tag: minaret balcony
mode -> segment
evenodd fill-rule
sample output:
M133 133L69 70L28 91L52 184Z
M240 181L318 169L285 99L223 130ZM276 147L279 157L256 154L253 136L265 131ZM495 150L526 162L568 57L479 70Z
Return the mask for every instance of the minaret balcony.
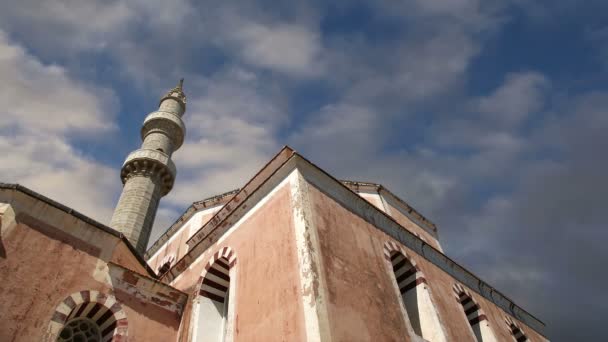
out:
M176 168L173 162L167 154L156 150L148 149L139 149L129 154L126 159L121 170L121 177L123 184L127 181L129 177L136 175L158 176L162 187L161 193L164 196L172 189L176 173Z

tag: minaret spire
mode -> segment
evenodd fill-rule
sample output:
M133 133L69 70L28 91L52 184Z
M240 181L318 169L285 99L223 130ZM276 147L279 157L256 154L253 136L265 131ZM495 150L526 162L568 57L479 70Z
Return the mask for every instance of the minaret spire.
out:
M149 114L145 119L141 130L142 146L128 155L121 169L121 177L124 187L111 221L110 226L123 233L139 252L143 254L147 246L160 198L169 193L173 186L176 174L176 168L171 159L172 153L181 147L186 133L184 124L181 118L186 111L186 97L183 91L183 78L176 87L170 90L161 98L158 110Z

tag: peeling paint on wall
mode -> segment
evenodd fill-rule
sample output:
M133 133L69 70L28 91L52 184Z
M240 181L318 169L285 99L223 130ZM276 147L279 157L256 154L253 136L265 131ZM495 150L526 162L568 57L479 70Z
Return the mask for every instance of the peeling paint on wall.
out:
M319 255L320 251L316 229L312 217L310 200L308 196L307 182L303 179L298 171L294 170L290 175L291 194L297 251L300 268L300 277L302 294L304 302L304 314L308 341L331 341L331 335L325 297L326 288Z

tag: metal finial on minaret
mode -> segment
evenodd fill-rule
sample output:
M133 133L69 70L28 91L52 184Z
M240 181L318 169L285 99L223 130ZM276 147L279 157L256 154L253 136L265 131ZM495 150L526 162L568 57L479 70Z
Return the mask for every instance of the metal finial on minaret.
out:
M184 108L184 112L185 111L186 101L186 97L183 91L183 83L184 79L182 78L179 82L177 86L171 89L161 98L160 102L162 103L165 99L172 98L176 100L182 104Z
M176 168L171 159L172 153L182 146L186 132L184 124L181 119L186 109L186 97L183 91L183 78L178 85L161 98L158 110L148 115L145 119L141 129L142 146L128 155L121 169L121 177L124 187L111 221L110 226L123 233L139 252L143 254L147 246L158 206L161 197L169 193L173 186L176 174Z

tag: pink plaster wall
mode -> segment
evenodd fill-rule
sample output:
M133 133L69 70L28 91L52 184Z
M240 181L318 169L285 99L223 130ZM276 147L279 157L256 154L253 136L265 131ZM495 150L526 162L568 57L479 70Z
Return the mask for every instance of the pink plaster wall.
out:
M412 340L407 335L404 320L398 305L400 299L393 289L392 270L382 255L385 242L391 240L389 236L358 216L347 210L311 185L310 189L314 210L315 222L318 229L321 242L321 252L329 296L330 323L333 337L338 341L397 341ZM418 265L426 277L432 297L449 341L474 341L473 333L453 290L454 278L404 246L406 251ZM499 341L511 341L512 339L504 321L505 313L491 302L471 291L470 291L486 313L491 326ZM542 337L530 328L519 322L524 328L531 341L546 341Z
M272 198L262 206L236 229L210 248L188 269L171 284L182 291L191 290L198 282L210 257L224 246L230 247L236 255L237 261L231 272L232 281L236 281L236 293L230 295L235 304L234 341L306 341L299 277L289 186L284 186L274 194Z
M93 227L80 226L84 230L88 229L93 230L95 241L88 242L25 215L17 216L18 223L1 236L4 253L0 257L0 273L2 277L0 284L0 341L41 341L46 333L52 316L57 306L72 293L84 290L92 290L113 294L113 290L109 284L96 280L92 275L97 268L100 255L104 254L100 245L112 249L120 242L118 238ZM115 296L122 305L129 323L129 341L175 340L179 321L179 317L164 314L159 310L127 294L116 292ZM111 254L107 257L119 262L126 260L124 267L142 269L141 265L136 267L129 257ZM102 265L108 260L103 260Z
M168 244L163 245L155 255L147 261L148 263L153 270L157 272L160 267L162 262L167 255L171 255L175 256L175 260L181 259L188 251L187 241L195 231L201 227L212 218L215 212L221 208L219 205L216 210L210 213L203 215L195 220L188 220L178 231Z

